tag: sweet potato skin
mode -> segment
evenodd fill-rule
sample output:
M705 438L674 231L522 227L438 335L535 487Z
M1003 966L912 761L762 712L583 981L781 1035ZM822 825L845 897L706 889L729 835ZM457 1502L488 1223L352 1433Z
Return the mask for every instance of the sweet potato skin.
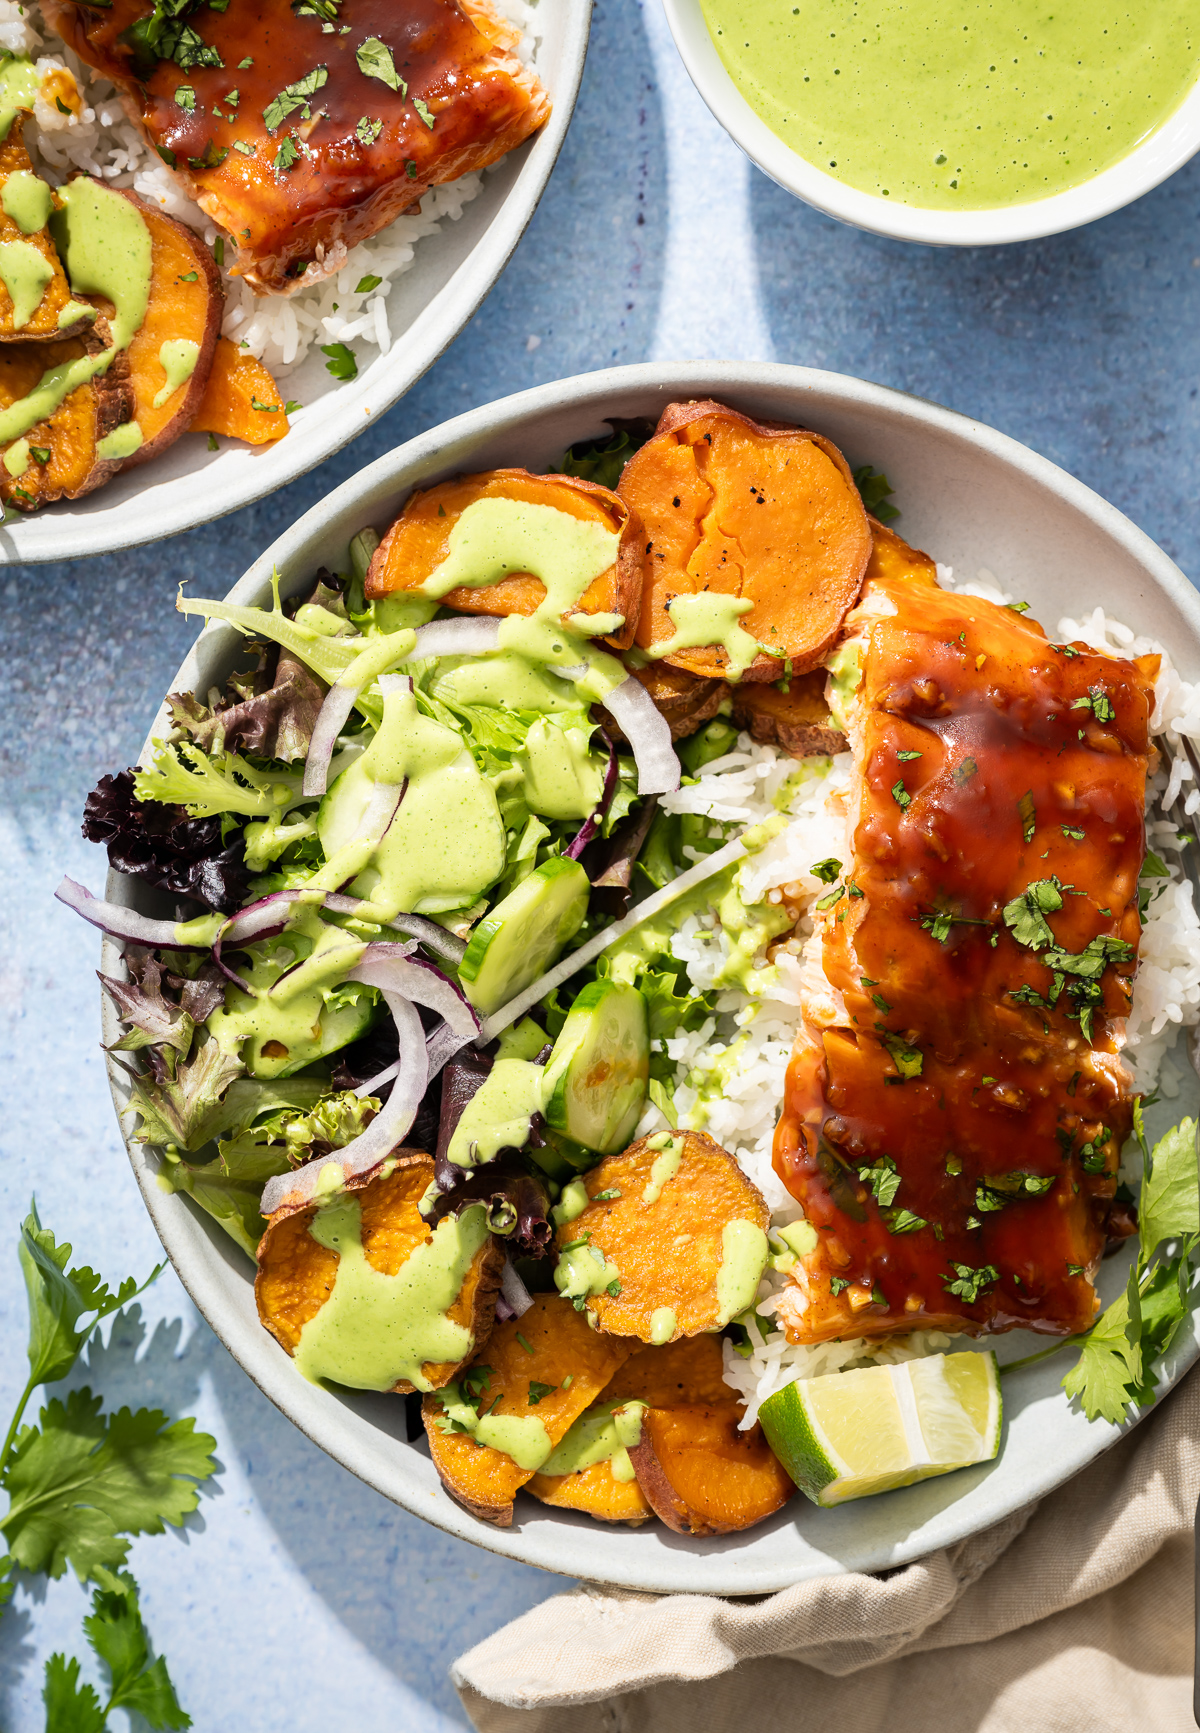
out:
M795 758L835 755L848 749L845 737L833 724L825 697L827 676L824 669L815 669L806 674L792 677L786 694L776 685L738 683L733 689L733 718L738 727L746 730L757 743L774 745Z
M570 1427L601 1392L636 1345L593 1333L584 1317L556 1295L539 1294L522 1317L498 1325L474 1362L490 1369L485 1399L490 1412L506 1417L535 1416L541 1420L553 1447L560 1442ZM510 1456L463 1433L444 1432L437 1421L444 1411L436 1395L424 1398L422 1412L433 1462L447 1492L477 1517L498 1527L511 1526L514 1496L536 1471L522 1469ZM553 1387L538 1403L529 1402L530 1386L533 1381ZM533 1351L529 1354L516 1338L523 1336Z
M130 343L128 354L135 399L135 414L144 438L139 450L124 461L123 468L131 468L157 457L190 427L204 397L224 311L224 288L214 259L197 234L130 190L112 188L136 207L150 230L152 246L150 291L145 319ZM158 354L164 342L183 339L195 342L200 352L190 378L159 408L153 402L167 378Z
M228 338L220 336L216 341L205 388L189 424L191 430L240 439L250 445L259 446L271 443L287 434L290 428L282 395L267 368L246 350L242 350ZM255 402L276 406L275 413L254 407Z
M132 417L133 397L127 355L116 351L107 370L72 391L49 417L38 423L24 436L30 447L50 452L45 465L32 459L23 475L14 476L0 465L0 497L8 505L25 512L62 498L77 499L105 483L120 469L120 461L98 458L97 443ZM100 351L112 342L108 322L101 316L80 336L52 343L0 345L0 409L5 409L32 390L48 368Z
M259 1246L255 1295L261 1322L290 1356L294 1356L305 1324L318 1312L335 1285L339 1254L313 1240L307 1230L319 1206L309 1204L279 1209L271 1218ZM367 1261L383 1274L396 1275L410 1254L432 1234L416 1207L433 1177L433 1158L419 1151L401 1151L395 1169L387 1176L375 1170L350 1178L344 1189L359 1198L363 1246ZM448 1316L471 1330L477 1348L491 1330L505 1254L490 1236L477 1254ZM422 1373L435 1389L450 1381L466 1361L422 1364ZM411 1393L415 1387L405 1379L392 1386L396 1393Z
M675 596L703 591L736 595L755 604L740 622L743 629L790 660L797 675L817 666L826 656L859 592L872 546L866 514L847 463L838 449L821 435L796 427L756 421L727 406L710 400L668 405L653 438L632 455L619 481L619 492L642 515L652 570L643 597L636 641L643 649L663 645L675 632L666 604ZM721 646L682 648L665 659L698 675L721 678L728 660ZM743 673L742 680L771 682L779 679L779 657L761 653Z
M27 233L0 208L0 243L23 242L39 252L54 271L39 304L22 327L14 330L12 301L5 286L0 281L0 342L9 343L56 340L81 334L90 322L86 318L60 330L58 323L60 312L73 297L52 238L47 228ZM23 138L24 116L19 112L12 122L7 136L0 144L0 188L13 174L34 172ZM61 204L55 196L55 206Z
M622 1153L606 1157L582 1179L591 1201L581 1215L558 1229L558 1250L584 1237L619 1270L619 1293L590 1295L586 1308L600 1331L651 1342L654 1314L668 1308L676 1315L669 1341L716 1329L722 1322L716 1284L723 1256L723 1227L736 1220L751 1222L765 1233L770 1218L766 1203L730 1154L703 1133L688 1131L674 1134L684 1145L678 1169L653 1202L643 1196L659 1153L653 1137L641 1138ZM618 1198L597 1199L596 1193L618 1191Z
M675 1532L697 1536L718 1535L746 1530L782 1508L797 1488L772 1452L758 1424L744 1432L737 1430L741 1406L728 1403L711 1406L698 1405L647 1409L643 1417L641 1442L629 1451L643 1494L661 1520Z
M515 467L456 477L411 495L372 558L364 591L368 601L421 585L444 559L453 525L468 505L481 498L504 497L552 507L582 519L600 522L621 534L615 564L591 584L573 613L615 613L624 616L624 626L604 640L619 650L631 645L637 625L645 575L644 538L640 518L618 494L581 478L558 475L534 475ZM515 573L486 588L457 587L443 598L444 605L459 612L496 616L531 615L545 598L545 588L532 574Z

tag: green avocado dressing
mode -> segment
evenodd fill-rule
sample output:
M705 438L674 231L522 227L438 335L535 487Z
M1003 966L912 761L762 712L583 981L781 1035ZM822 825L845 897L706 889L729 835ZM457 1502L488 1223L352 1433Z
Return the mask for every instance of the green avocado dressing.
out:
M29 441L22 439L10 447L3 457L4 468L13 479L18 480L28 471L31 460Z
M115 349L126 349L145 319L151 281L152 249L150 231L142 215L130 201L84 176L67 182L59 192L62 207L50 217L50 229L74 292L102 295L113 303L115 310L111 323Z
M655 1309L651 1316L650 1325L650 1341L652 1345L663 1345L671 1341L677 1326L677 1317L674 1309L665 1306Z
M97 442L96 451L98 457L107 460L120 460L133 455L144 444L144 435L138 422L135 420L121 425Z
M111 350L94 356L85 355L56 365L45 371L33 391L13 403L0 414L0 446L22 437L41 421L50 417L72 392L105 370L111 359Z
M31 242L14 240L0 243L0 277L11 299L13 330L22 330L44 297L47 286L54 280L54 266Z
M502 1148L522 1149L529 1138L532 1116L543 1109L545 1069L521 1058L498 1058L477 1092L467 1104L447 1147L447 1158L456 1165L468 1168L492 1161Z
M739 1219L726 1223L722 1236L722 1261L717 1278L717 1295L720 1327L726 1325L754 1302L759 1284L769 1256L769 1244L766 1233L753 1222Z
M654 660L685 649L718 645L724 648L728 661L725 673L728 679L736 682L761 652L758 641L738 624L739 618L751 610L754 603L734 596L704 591L692 594L677 594L666 604L674 629L672 637L645 652Z
M31 234L44 228L54 208L52 189L39 176L27 170L18 170L7 175L0 193L0 207L24 234Z
M547 595L531 617L512 615L500 621L500 648L546 666L573 667L585 661L589 672L577 688L579 695L598 702L626 678L626 671L616 659L579 642L583 639L614 632L623 624L623 616L612 614L571 614L592 582L615 563L620 535L595 521L578 519L551 506L502 498L484 498L468 504L450 531L447 556L420 588L424 595L437 600L456 587L484 588L513 573L530 573L544 584Z
M664 1187L678 1173L685 1145L683 1138L675 1138L668 1134L659 1134L658 1138L651 1141L650 1147L661 1149L652 1164L650 1178L643 1189L642 1199L645 1204L652 1205L659 1201Z
M839 181L897 202L937 209L986 209L1039 199L1081 184L1126 156L1176 110L1200 73L1200 21L1193 0L1149 0L1141 6L1062 0L1050 9L1035 0L968 0L934 7L918 0L811 0L783 6L763 0L700 0L717 51L740 92L766 124L803 157Z
M846 641L838 648L828 663L829 675L828 700L832 721L843 733L847 732L850 704L863 678L863 642L859 637Z
M32 112L39 91L39 81L33 64L26 58L7 56L0 65L0 142L6 140L17 112Z
M567 1299L585 1299L601 1294L614 1282L619 1281L619 1267L607 1260L599 1249L588 1243L564 1251L560 1254L554 1273L554 1283L559 1292Z
M542 1421L536 1416L511 1416L487 1414L480 1418L474 1405L464 1400L458 1385L450 1384L442 1392L443 1415L435 1422L443 1432L458 1427L473 1435L477 1443L488 1446L511 1457L519 1467L531 1472L540 1469L552 1452L553 1445Z
M623 1404L601 1403L590 1408L576 1420L554 1451L541 1465L541 1472L546 1475L559 1476L582 1472L600 1462L610 1461L612 1477L620 1483L630 1483L637 1477L627 1451L641 1442L643 1403L631 1401Z
M546 715L579 710L580 700L571 684L559 678L536 661L515 652L501 652L472 658L447 657L440 660L430 690L433 697L461 705L484 705L513 711L534 710Z
M97 309L90 304L72 299L65 303L58 315L57 325L59 330L65 330L83 320L94 321L97 315Z
M552 1209L552 1217L557 1227L567 1225L579 1217L589 1205L590 1200L585 1181L576 1178L563 1187L559 1202Z
M387 683L381 725L363 754L337 778L318 811L318 831L327 863L310 881L313 888L335 890L352 879L352 893L370 900L360 918L385 923L400 911L436 913L470 906L504 871L507 840L495 796L457 731L421 714L406 682ZM394 817L383 837L356 838L377 783L405 789Z
M446 1316L462 1288L473 1259L489 1236L483 1204L468 1205L458 1216L443 1218L429 1239L416 1247L395 1275L382 1274L368 1262L361 1241L361 1210L356 1198L346 1196L317 1211L307 1231L317 1243L338 1253L337 1273L329 1297L302 1330L295 1357L298 1369L313 1383L326 1378L351 1388L384 1391L405 1379L424 1392L431 1387L421 1368L427 1362L441 1363L464 1359L474 1348L473 1332Z
M165 384L153 398L153 408L162 408L174 393L192 377L199 359L200 345L189 339L173 339L165 342L160 346L158 358L166 376Z
M586 711L577 710L574 723L559 716L538 718L528 729L523 751L516 756L524 778L524 799L530 811L543 817L562 820L586 818L600 805L607 766L606 755L591 751L590 743L595 729Z

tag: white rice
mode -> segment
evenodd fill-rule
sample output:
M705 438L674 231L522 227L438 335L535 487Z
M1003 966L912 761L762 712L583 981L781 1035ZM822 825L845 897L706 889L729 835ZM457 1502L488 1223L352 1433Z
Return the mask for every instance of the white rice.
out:
M303 362L313 344L345 343L355 350L362 370L367 347L387 354L393 341L386 307L390 285L415 264L418 243L460 217L465 206L483 190L483 174L472 173L425 193L418 212L401 216L381 232L351 249L337 273L291 295L258 296L240 279L228 275L234 248L227 242L228 261L222 272L227 294L223 333L262 360L281 383ZM39 97L25 136L35 168L53 184L58 184L80 169L119 187L128 187L200 233L211 248L220 231L189 198L125 112L114 86L79 60L42 20L36 5L0 0L0 49L33 56L39 73L65 66L73 73L85 105L80 116L65 116ZM540 31L534 6L523 0L492 0L498 11L524 32L517 52L524 62L535 65ZM381 280L374 288L360 291L357 285L371 276Z
M695 1032L679 1032L664 1044L676 1066L674 1098L681 1126L706 1130L735 1156L771 1207L774 1228L802 1218L803 1210L784 1188L771 1166L773 1136L798 1017L805 942L814 931L808 914L769 965L764 953L756 959L749 990L726 988L717 998L717 1014ZM710 816L712 837L723 837L784 811L789 821L784 830L739 870L742 901L781 900L809 906L827 887L808 870L827 857L844 858L846 835L839 797L851 778L850 756L801 763L741 735L736 750L703 768L698 783L661 799L665 811ZM1147 827L1151 845L1168 863L1170 878L1158 881L1143 926L1138 973L1127 1030L1126 1054L1140 1089L1177 1095L1180 1073L1169 1055L1180 1029L1200 1020L1200 918L1178 859L1176 826L1161 814L1169 770L1165 764L1149 782ZM952 1339L935 1331L877 1340L848 1339L812 1346L790 1345L772 1321L785 1278L770 1272L762 1280L748 1358L725 1342L725 1380L747 1400L741 1426L753 1425L761 1401L793 1380L870 1364L885 1364L943 1350ZM1140 637L1098 609L1084 621L1061 620L1057 634L1120 655L1161 654L1152 729L1170 740L1185 734L1200 741L1200 688L1182 681L1162 646ZM714 911L686 918L671 945L696 990L710 988L732 949ZM1009 601L990 572L956 584L949 569L938 567L942 585L1001 603ZM1181 756L1170 775L1173 789L1181 779L1200 808L1200 789ZM660 1110L649 1107L638 1129L641 1135L666 1126Z

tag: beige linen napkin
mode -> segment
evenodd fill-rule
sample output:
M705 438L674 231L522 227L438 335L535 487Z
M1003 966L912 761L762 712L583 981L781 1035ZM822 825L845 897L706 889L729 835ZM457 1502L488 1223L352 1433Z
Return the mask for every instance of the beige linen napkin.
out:
M461 1657L451 1675L479 1733L859 1733L1176 1733L1192 1729L1193 1599L1193 1519L1200 1490L1200 1367L1136 1429L1063 1488L982 1533L890 1574L826 1577L753 1601L687 1595L657 1596L584 1586L542 1603Z

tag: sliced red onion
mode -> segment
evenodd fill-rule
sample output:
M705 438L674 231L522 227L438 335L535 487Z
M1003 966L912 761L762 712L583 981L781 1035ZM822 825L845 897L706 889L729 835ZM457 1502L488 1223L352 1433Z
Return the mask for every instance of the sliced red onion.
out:
M98 899L71 878L64 878L54 893L56 898L91 924L115 938L150 947L184 950L202 950L210 948L205 944L184 944L177 939L178 923L151 919L133 910Z
M630 743L639 773L638 795L657 794L674 791L680 784L680 767L671 739L669 724L656 707L648 691L632 674L607 695L603 701Z
M586 847L597 835L611 804L619 779L619 762L616 748L610 744L610 756L600 801L597 808L587 819L564 853L568 859L578 860Z
M264 1188L260 1210L267 1217L283 1206L307 1205L316 1197L321 1172L332 1163L340 1167L342 1180L372 1169L401 1145L412 1125L428 1082L428 1064L423 1027L414 1005L400 995L384 991L384 997L396 1025L400 1051L398 1075L388 1100L364 1132L343 1148L310 1163L295 1172L271 1177Z
M305 763L302 790L304 797L316 797L326 793L329 767L336 741L353 709L361 688L356 684L344 684L339 680L329 688L314 727Z
M485 616L462 616L454 618L436 621L418 629L416 635L416 646L407 659L424 659L452 655L481 654L499 649L500 619Z
M428 1069L427 1085L437 1077L451 1058L467 1044L471 1037L457 1034L443 1021L426 1037L426 1046ZM398 1059L354 1090L354 1094L361 1098L371 1095L398 1075L401 1063Z
M501 1274L501 1293L514 1316L519 1318L533 1306L533 1299L510 1260L506 1257Z
M412 944L406 946L380 942L369 945L348 977L364 984L398 993L416 1004L422 1004L440 1014L452 1031L467 1041L479 1034L480 1020L458 987L430 962L411 956Z
M466 942L433 921L420 916L407 913L400 913L392 917L388 924L416 939L428 949L442 956L447 962L456 967L461 961L467 947Z
M391 824L407 789L408 783L407 778L399 785L376 782L362 818L351 840L353 842L371 839L381 841Z

